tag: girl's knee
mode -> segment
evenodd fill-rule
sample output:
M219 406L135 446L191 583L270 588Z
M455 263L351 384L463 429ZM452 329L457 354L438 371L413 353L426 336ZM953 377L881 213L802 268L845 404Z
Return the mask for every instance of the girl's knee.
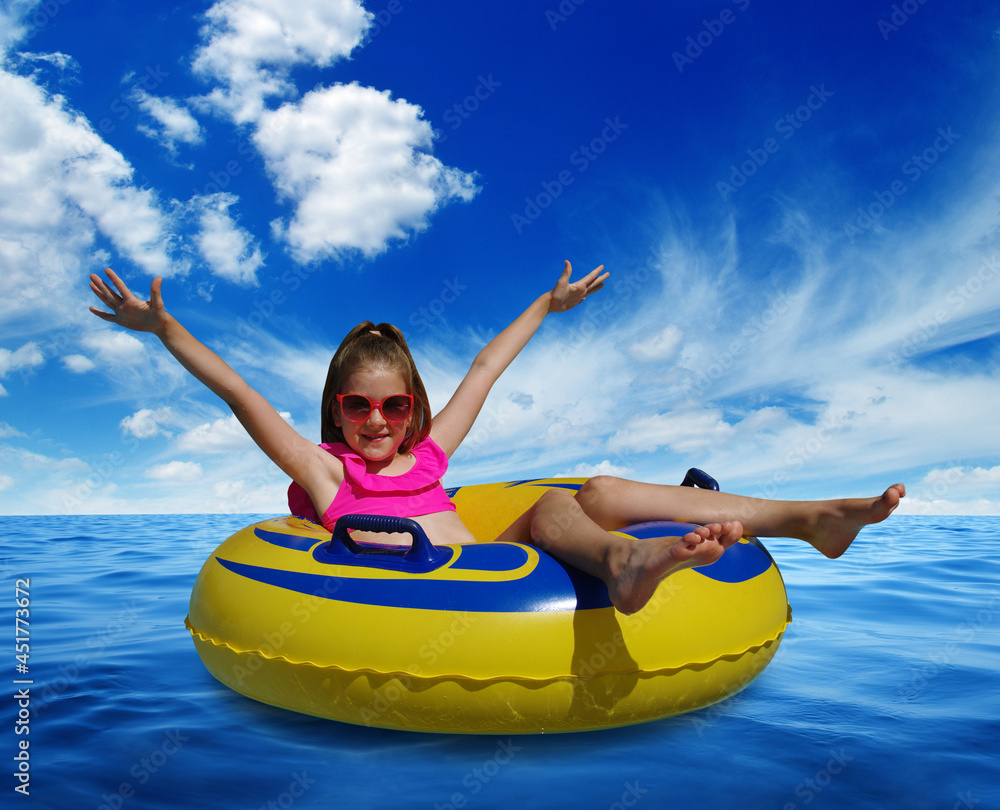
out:
M564 489L551 489L545 491L534 505L531 511L531 537L536 540L548 538L554 532L565 530L573 522L574 514L580 508L571 494Z
M616 497L616 493L619 489L620 479L611 476L601 475L588 479L581 487L576 498L586 512L588 508L598 507L603 503L608 503L612 498Z
M576 500L583 511L589 518L605 529L620 527L620 516L617 511L623 497L622 479L611 476L602 475L591 478L582 485L576 496Z

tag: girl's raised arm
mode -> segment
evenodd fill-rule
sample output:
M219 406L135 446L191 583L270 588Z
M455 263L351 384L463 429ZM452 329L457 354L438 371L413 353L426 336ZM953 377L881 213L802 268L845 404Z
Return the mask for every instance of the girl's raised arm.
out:
M603 264L578 281L570 284L571 263L566 260L564 270L555 287L538 298L510 325L498 335L477 355L469 371L448 403L433 419L431 436L449 457L466 437L481 409L492 386L529 341L548 313L567 311L583 301L589 295L601 289L609 274L601 274Z
M272 406L216 354L193 337L179 322L166 312L161 295L162 278L158 277L152 282L149 302L139 300L112 270L106 271L114 289L96 274L91 274L91 288L100 301L113 311L108 313L91 306L91 311L104 320L131 330L154 333L189 372L225 401L258 446L287 474L308 490L311 484L329 481L328 454L300 435L278 414Z

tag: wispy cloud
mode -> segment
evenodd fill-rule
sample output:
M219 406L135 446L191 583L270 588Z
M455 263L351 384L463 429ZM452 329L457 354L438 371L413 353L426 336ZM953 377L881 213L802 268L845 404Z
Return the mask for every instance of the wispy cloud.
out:
M257 285L257 273L264 265L264 255L257 241L247 230L236 223L230 213L230 208L238 203L238 198L232 194L221 192L213 194L194 197L188 206L197 220L198 231L193 238L194 243L214 274L233 283L253 286Z
M140 110L148 114L156 125L139 124L139 131L159 142L172 154L177 153L177 143L192 145L202 143L204 139L202 127L187 108L173 99L153 96L140 88L135 91L135 98Z
M741 491L774 497L824 486L831 496L857 494L862 481L892 483L906 471L934 466L939 459L975 458L996 443L995 403L1000 400L996 358L984 360L977 371L936 358L974 338L995 333L1000 311L1000 256L995 225L981 214L994 204L976 188L954 198L955 215L886 238L879 249L846 250L834 226L810 223L801 211L769 237L795 251L799 259L781 284L747 286L742 279L768 275L739 256L740 233L735 229L719 250L699 248L692 232L667 232L646 266L614 268L604 298L623 295L609 316L596 296L570 316L555 316L497 388L482 416L490 441L456 457L456 466L473 479L520 477L577 459L581 469L628 468L645 478L672 482L688 466L704 466ZM533 404L525 411L511 402L518 392L529 393ZM628 295L638 277L643 280L641 296ZM918 482L910 490L919 501L924 484ZM968 430L968 425L982 425L983 434ZM980 222L982 230L969 229L968 221ZM692 302L679 312L676 301Z

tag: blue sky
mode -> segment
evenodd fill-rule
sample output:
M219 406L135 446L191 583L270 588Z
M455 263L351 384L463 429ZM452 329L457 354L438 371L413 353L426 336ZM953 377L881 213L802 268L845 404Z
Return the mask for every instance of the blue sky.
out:
M569 314L551 317L494 391L473 433L452 460L447 485L545 476L608 473L671 484L699 465L732 491L785 499L875 494L899 479L909 486L904 512L1000 514L1000 430L998 424L1000 333L1000 10L979 2L801 3L742 0L686 3L516 2L497 3L234 0L153 5L99 0L1 0L0 13L0 513L281 512L287 483L246 437L224 406L188 377L155 339L118 331L89 314L88 274L110 265L143 295L160 274L167 308L257 387L305 435L319 439L319 397L330 355L348 329L362 319L393 321L406 332L436 407L442 406L481 346L553 283L567 257L580 275L602 262L612 274L605 290Z

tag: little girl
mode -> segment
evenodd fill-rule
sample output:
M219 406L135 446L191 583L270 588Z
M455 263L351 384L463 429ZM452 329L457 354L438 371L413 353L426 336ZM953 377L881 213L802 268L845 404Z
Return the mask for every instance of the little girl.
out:
M302 437L220 357L198 341L163 308L160 277L153 280L149 302L139 301L112 270L105 271L115 289L93 274L90 287L111 313L90 307L96 316L131 330L153 332L186 369L226 402L257 445L290 477L289 504L292 512L319 522L331 532L338 517L347 514L384 514L415 519L435 544L475 542L440 485L447 462L469 432L494 383L534 335L547 314L568 311L602 288L609 274L599 267L572 284L569 261L555 288L541 296L476 356L471 368L446 406L432 420L427 395L402 334L389 324L361 323L347 335L332 359L322 399L321 446ZM906 493L903 484L892 485L878 498L825 501L771 501L700 489L640 483L600 475L587 481L575 495L563 489L549 490L495 540L536 544L559 559L605 581L614 607L627 615L642 609L664 577L684 568L709 565L744 534L793 537L804 540L832 559L843 554L863 526L886 519ZM704 524L683 536L627 540L608 531L635 523L661 519ZM385 535L366 538L358 532L354 538L386 541Z

